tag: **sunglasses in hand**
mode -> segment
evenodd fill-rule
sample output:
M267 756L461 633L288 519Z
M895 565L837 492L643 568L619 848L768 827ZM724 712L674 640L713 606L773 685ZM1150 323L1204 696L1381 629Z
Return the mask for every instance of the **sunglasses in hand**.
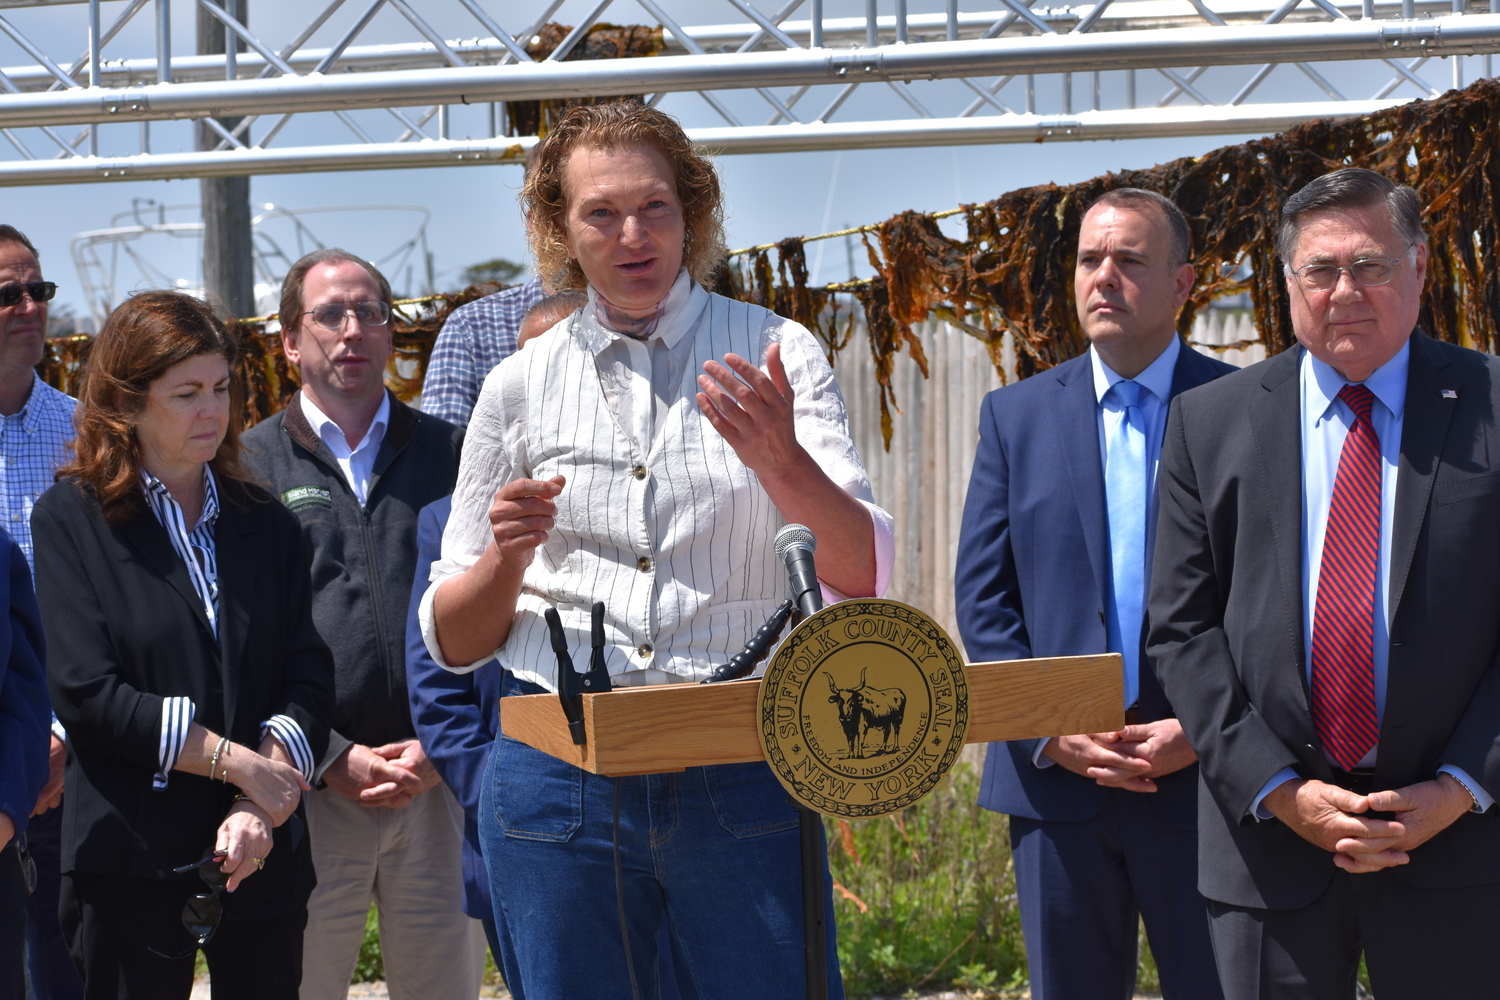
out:
M227 885L230 875L220 869L228 855L212 851L200 861L173 869L180 873L196 870L210 891L193 895L185 903L181 918L183 924L193 939L193 943L177 954L168 954L149 947L152 953L169 960L174 961L189 957L212 940L224 913L220 897Z
M54 282L42 281L22 284L16 283L0 286L0 308L10 308L20 303L23 293L36 303L44 303L54 298L58 287Z

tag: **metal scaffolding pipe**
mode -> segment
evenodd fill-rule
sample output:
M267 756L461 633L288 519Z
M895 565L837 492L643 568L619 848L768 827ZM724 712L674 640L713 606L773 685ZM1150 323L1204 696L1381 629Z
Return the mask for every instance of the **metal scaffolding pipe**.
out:
M337 58L337 70L349 72L420 69L449 65L451 61L430 42L409 42L347 47ZM1164 5L1148 0L1129 4L1108 8L1091 28L1094 32L1184 27L1202 24L1198 16L1155 12ZM101 67L100 85L117 89L154 81L158 72L155 58L107 60ZM760 30L754 23L683 27L683 34L700 48L738 47ZM223 56L175 56L169 69L174 83L224 79L227 65ZM494 65L505 59L509 49L496 38L446 39L448 48L470 65ZM56 80L45 67L33 64L0 68L23 91L50 89ZM865 39L865 18L826 19L825 44L852 43ZM1062 32L1092 17L1092 5L1041 9L1036 15ZM1274 8L1261 0L1248 0L1239 4L1215 4L1228 17L1249 24L1261 22ZM978 38L1009 10L959 14L959 37ZM331 50L327 48L303 48L285 57L285 62L298 74L306 74L322 63ZM907 18L914 36L931 31L933 41L945 30L944 15L911 15ZM780 27L798 44L812 44L811 21L786 21ZM266 60L254 52L240 53L236 64L241 75L258 75L266 68ZM1418 16L1447 14L1451 9L1451 0L1424 0L1416 6ZM1370 16L1393 17L1400 14L1401 0L1385 0ZM670 54L680 54L688 51L667 27L663 33ZM894 39L894 17L879 18L877 35ZM1301 15L1322 20L1322 10L1309 6L1284 19L1289 24ZM1345 2L1337 6L1351 16L1361 14L1361 2ZM1014 24L1010 37L1026 37L1026 28Z
M0 95L0 127L63 125L353 109L649 93L891 81L986 75L1040 74L1072 71L1389 58L1400 55L1451 56L1500 51L1500 15L1468 15L1411 22L1349 21L1235 28L1216 27L966 41L844 50L804 50L437 69L171 84L102 91L91 89Z
M1182 136L1257 135L1278 132L1309 120L1360 116L1404 103L1401 99L1357 102L1280 104L1249 107L1179 108L1082 112L1069 116L1027 115L735 128L688 129L691 141L723 154L804 152L828 150L976 145ZM276 149L251 148L207 152L0 162L0 187L79 183L423 167L521 164L535 137L471 141L427 141Z

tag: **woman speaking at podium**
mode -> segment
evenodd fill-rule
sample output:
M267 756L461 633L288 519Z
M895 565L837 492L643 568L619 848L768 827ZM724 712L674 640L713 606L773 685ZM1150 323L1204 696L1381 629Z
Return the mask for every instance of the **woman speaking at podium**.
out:
M543 612L557 608L575 659L588 656L592 602L604 601L608 669L614 686L698 682L741 648L787 594L787 575L772 549L773 534L788 521L808 525L819 540L817 568L830 598L883 594L894 548L890 517L875 506L832 369L809 331L764 309L712 294L703 288L725 256L719 177L671 117L633 101L572 108L542 142L521 196L538 271L551 288L586 290L589 303L488 374L469 427L449 525L420 612L426 642L436 661L451 670L473 669L493 656L519 681L517 693L555 691L557 666ZM503 736L495 743L481 809L481 834L492 881L506 980L518 996L536 1000L655 997L656 935L666 916L684 994L781 1000L804 993L798 817L768 766L761 762L617 779L594 775ZM830 997L843 997L832 933L828 934Z

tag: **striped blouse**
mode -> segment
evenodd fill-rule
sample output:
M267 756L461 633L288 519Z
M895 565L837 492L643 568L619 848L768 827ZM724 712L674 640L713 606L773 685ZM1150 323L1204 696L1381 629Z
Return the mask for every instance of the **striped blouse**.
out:
M143 468L140 475L145 499L152 512L166 530L174 550L187 568L193 587L216 637L219 633L219 596L214 529L219 512L216 480L210 468L204 464L205 493L203 509L195 525L189 530L181 507L159 479ZM196 714L196 708L190 697L170 696L163 699L159 751L159 769L153 779L153 788L159 791L167 788L169 775L180 756ZM277 714L261 724L261 739L269 732L282 741L298 770L310 780L314 766L310 745L299 724L289 716Z
M542 613L557 607L579 668L588 662L590 604L605 602L606 662L617 686L699 680L740 649L787 593L787 576L771 545L783 520L754 475L698 410L696 377L705 361L732 353L762 362L769 344L778 342L795 397L796 436L829 477L862 503L873 518L879 594L887 587L895 549L890 516L874 504L869 481L848 431L845 407L832 371L818 343L806 329L761 308L705 292L681 272L655 331L642 342L608 330L595 317L595 300L502 363L487 377L470 422L450 519L418 617L434 660L447 668L433 635L431 603L437 585L471 566L491 543L487 513L496 488L514 479L567 476L553 530L527 570L507 643L493 655L518 677L555 690L556 663Z

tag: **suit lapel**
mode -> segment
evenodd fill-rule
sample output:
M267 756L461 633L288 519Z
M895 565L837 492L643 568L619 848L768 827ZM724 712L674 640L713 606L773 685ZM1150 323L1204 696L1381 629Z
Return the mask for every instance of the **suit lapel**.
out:
M1248 417L1255 443L1261 498L1274 551L1288 637L1294 653L1304 709L1310 705L1307 688L1303 631L1302 584L1302 510L1300 393L1297 375L1303 351L1300 347L1283 352L1268 363L1261 381L1264 392L1250 405Z
M1444 383L1441 369L1447 365L1439 352L1430 350L1430 340L1417 331L1412 336L1399 463L1398 481L1393 518L1388 589L1388 622L1394 620L1429 504L1430 496L1455 404L1441 395L1443 389L1458 389L1457 384Z
M225 724L226 732L233 732L237 697L239 691L242 657L248 630L251 600L256 588L256 555L253 545L253 524L249 515L231 499L223 503L215 528L215 539L218 574L220 643L222 654Z
M1094 390L1091 364L1086 353L1077 364L1070 364L1057 373L1060 395L1059 418L1055 424L1059 438L1059 455L1066 456L1074 489L1074 495L1101 603L1108 592L1109 552L1103 471L1100 455L1097 407L1098 403Z
M205 632L211 632L206 613L194 588L187 568L177 554L165 529L148 508L134 519L119 526L118 531L132 548L161 576L174 588L187 604Z

